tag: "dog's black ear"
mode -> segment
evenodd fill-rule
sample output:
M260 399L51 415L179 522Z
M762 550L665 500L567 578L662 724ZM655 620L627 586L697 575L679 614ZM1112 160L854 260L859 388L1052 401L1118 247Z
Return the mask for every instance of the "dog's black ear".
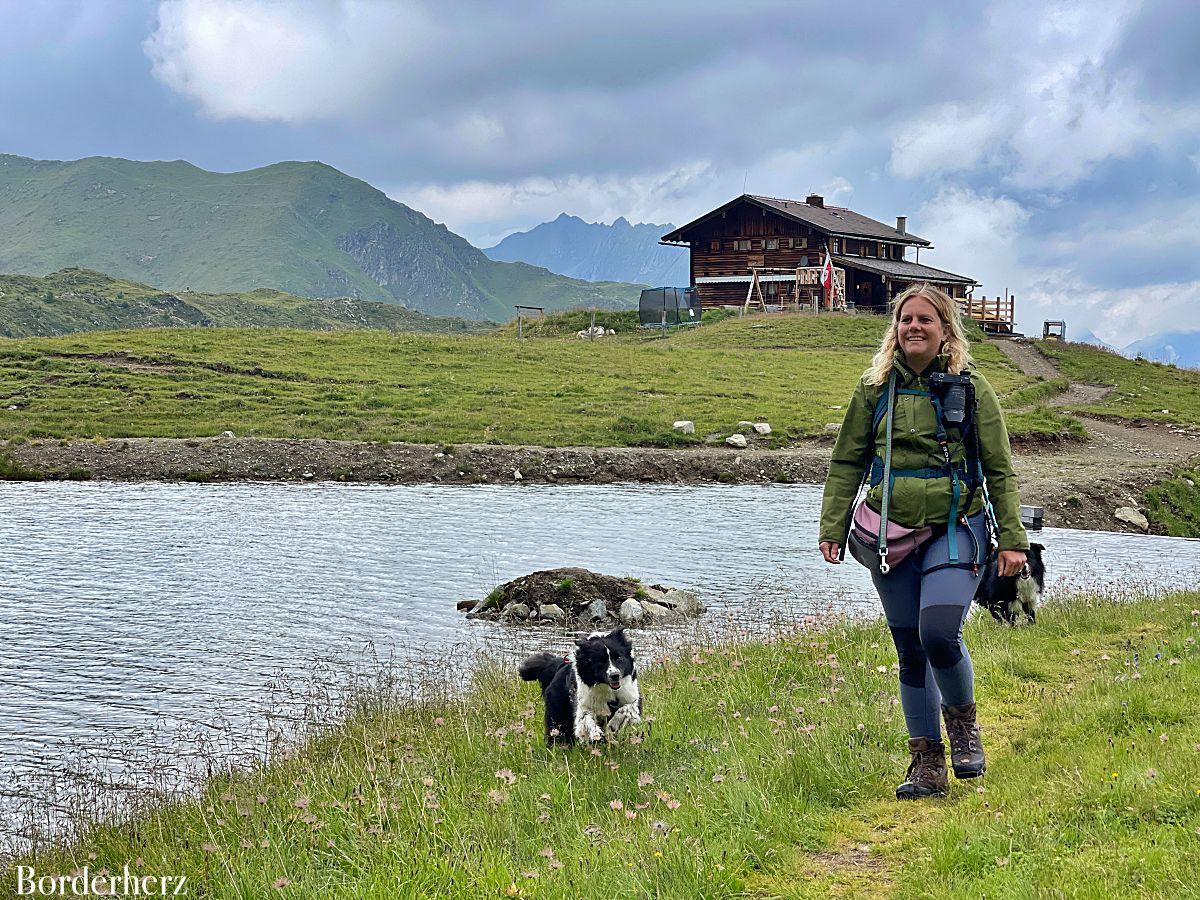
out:
M1042 544L1035 542L1031 542L1030 549L1034 549L1040 552L1044 552L1046 548Z
M631 646L631 642L625 631L624 627L613 630L608 636L629 649Z
M587 638L576 638L574 641L575 646L578 648L582 648L586 642Z

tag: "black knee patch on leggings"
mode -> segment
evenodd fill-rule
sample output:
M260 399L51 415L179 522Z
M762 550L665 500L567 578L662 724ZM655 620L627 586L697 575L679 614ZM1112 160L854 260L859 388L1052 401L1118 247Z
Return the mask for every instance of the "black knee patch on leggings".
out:
M922 647L918 628L906 628L892 627L891 630L898 654L899 662L899 683L912 687L921 688L925 687L926 667L926 654Z
M921 610L919 619L921 644L930 664L935 668L940 669L950 668L959 662L963 656L961 646L960 633L963 617L963 607L956 605L938 605L927 607Z

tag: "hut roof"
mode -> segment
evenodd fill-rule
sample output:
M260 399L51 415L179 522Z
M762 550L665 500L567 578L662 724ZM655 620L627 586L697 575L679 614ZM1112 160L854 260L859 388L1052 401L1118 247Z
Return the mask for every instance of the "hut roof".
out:
M967 285L979 284L972 278L912 262L880 259L856 256L832 255L832 260L835 265L879 273L895 278L914 281L925 281L937 283L959 283Z
M659 239L663 243L680 243L688 241L686 234L699 225L721 214L738 203L748 202L791 219L811 226L830 235L865 238L930 247L932 242L908 232L901 232L893 227L845 208L813 205L803 201L744 194Z

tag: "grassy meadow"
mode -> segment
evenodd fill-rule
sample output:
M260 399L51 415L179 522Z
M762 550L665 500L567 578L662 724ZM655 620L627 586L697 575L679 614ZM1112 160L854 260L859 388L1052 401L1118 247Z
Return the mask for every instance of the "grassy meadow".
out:
M443 335L353 331L319 333L279 329L146 329L0 341L0 439L212 436L229 429L239 436L318 438L385 441L605 446L675 446L733 432L739 420L769 421L774 429L767 445L780 446L822 432L827 423L840 422L847 398L879 341L884 322L872 316L789 316L733 318L662 338L627 328L630 316L611 316L625 333L589 342L574 337L586 313L537 325L532 338L517 342L512 325L490 335ZM1033 384L992 346L981 343L974 346L979 365L1002 396ZM1013 416L1013 432L1070 430L1060 415L1036 408ZM686 437L671 430L678 418L696 422L696 436Z
M985 778L952 784L949 798L912 803L891 796L905 769L903 717L896 705L895 654L883 623L834 620L820 630L780 629L772 641L699 642L661 661L643 675L647 722L632 740L593 749L549 750L543 746L537 688L516 682L510 666L484 666L465 695L403 703L369 691L342 722L257 770L214 778L199 799L157 806L128 822L86 827L71 846L44 845L28 863L44 874L80 869L188 875L189 896L207 898L632 897L1150 897L1191 895L1200 879L1200 593L1155 597L1077 598L1044 607L1036 626L1009 630L980 615L967 624L989 763ZM14 869L7 867L0 882L12 890Z

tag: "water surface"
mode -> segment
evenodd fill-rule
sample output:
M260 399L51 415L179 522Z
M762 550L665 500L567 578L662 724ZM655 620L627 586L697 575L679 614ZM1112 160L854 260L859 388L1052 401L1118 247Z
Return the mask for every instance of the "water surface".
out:
M573 565L697 590L710 607L713 621L732 614L752 623L776 611L833 608L874 615L877 603L864 569L855 564L825 566L815 548L821 488L814 486L394 486L211 484L0 483L0 769L18 773L53 763L67 746L102 749L114 738L160 741L173 730L188 735L224 717L248 736L258 735L276 675L305 679L318 661L360 659L366 651L385 656L450 658L486 643L514 654L565 636L462 619L454 602L484 596L494 585L538 569ZM1047 545L1050 597L1080 588L1111 589L1132 583L1164 588L1193 584L1200 569L1200 541L1049 529L1037 538Z

